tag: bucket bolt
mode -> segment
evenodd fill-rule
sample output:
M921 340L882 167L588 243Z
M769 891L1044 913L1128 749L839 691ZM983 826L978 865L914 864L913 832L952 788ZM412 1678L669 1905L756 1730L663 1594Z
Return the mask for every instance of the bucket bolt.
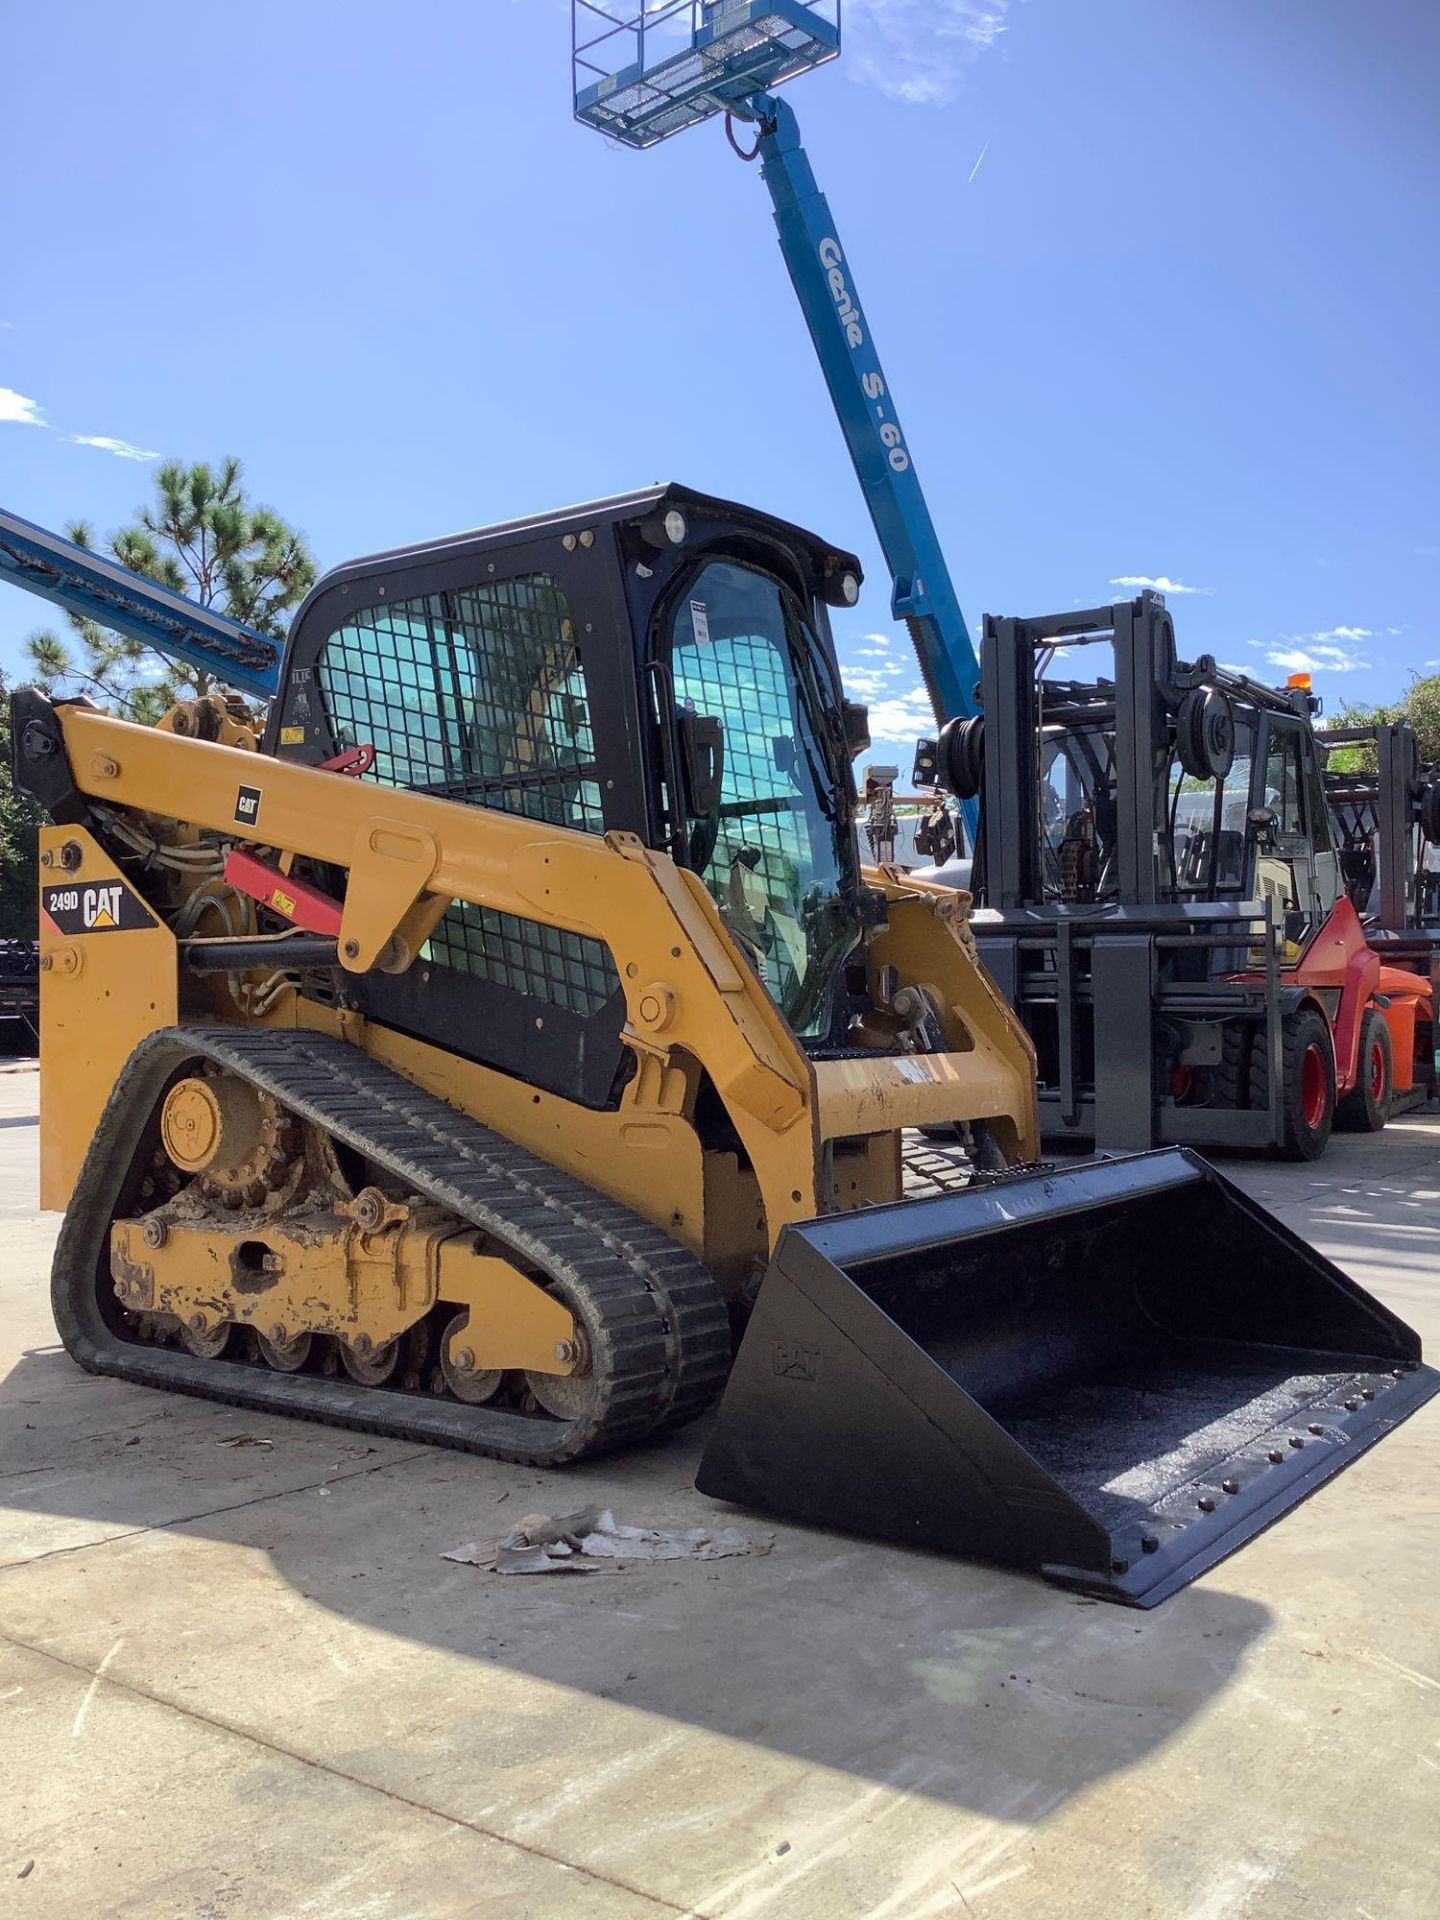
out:
M1268 1455L1268 1459L1271 1464L1278 1464L1282 1463L1285 1457L1284 1453L1281 1449L1275 1448L1269 1451Z
M573 1341L566 1338L556 1342L554 1348L554 1356L557 1362L564 1364L573 1364L579 1359L579 1350L577 1344Z
M1323 1435L1324 1429L1322 1425L1318 1423L1311 1423L1308 1429L1311 1435L1319 1437Z
M1240 1489L1238 1481L1232 1477L1224 1479L1221 1484L1222 1486L1222 1491L1228 1495L1237 1495Z
M288 1331L284 1323L275 1323L268 1330L268 1338L275 1346L285 1346L288 1342Z
M1295 1435L1291 1435L1289 1441L1290 1448L1297 1449L1303 1448L1305 1442L1303 1436Z
M1215 1510L1216 1503L1213 1496L1206 1494L1199 1497L1197 1504L1201 1512L1210 1513Z
M474 1371L476 1357L474 1351L467 1346L458 1350L453 1357L453 1362L459 1371L466 1373Z
M158 1249L164 1246L168 1238L168 1227L162 1219L152 1216L144 1221L142 1235L145 1244L152 1249Z

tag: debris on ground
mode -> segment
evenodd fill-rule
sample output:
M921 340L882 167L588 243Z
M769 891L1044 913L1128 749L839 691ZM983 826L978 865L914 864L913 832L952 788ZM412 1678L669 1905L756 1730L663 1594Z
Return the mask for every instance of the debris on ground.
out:
M235 1449L247 1447L256 1447L273 1451L273 1441L268 1438L242 1433L219 1439L214 1443L221 1447Z
M444 1559L504 1574L579 1573L612 1570L625 1561L700 1560L768 1553L773 1545L773 1532L748 1534L738 1529L701 1527L669 1530L619 1525L610 1509L590 1507L568 1515L532 1514L524 1517L509 1533L492 1541L474 1542L441 1555Z

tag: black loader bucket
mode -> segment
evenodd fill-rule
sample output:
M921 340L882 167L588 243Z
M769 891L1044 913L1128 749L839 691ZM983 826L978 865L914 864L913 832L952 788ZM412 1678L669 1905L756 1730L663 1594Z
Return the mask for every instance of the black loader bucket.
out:
M784 1232L762 1287L696 1480L703 1493L798 1520L1030 1569L1066 1586L1143 1607L1156 1604L1264 1528L1440 1390L1440 1375L1420 1365L1419 1339L1401 1321L1191 1151L1173 1149L1002 1180L956 1194L829 1217Z

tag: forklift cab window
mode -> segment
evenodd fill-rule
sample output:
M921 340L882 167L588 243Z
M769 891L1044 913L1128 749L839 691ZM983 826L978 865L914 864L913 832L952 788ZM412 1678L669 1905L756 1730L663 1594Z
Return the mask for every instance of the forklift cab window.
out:
M1116 882L1113 728L1094 724L1046 726L1041 740L1040 825L1046 897L1073 905L1113 898Z
M1301 776L1299 729L1272 721L1265 763L1264 790L1257 803L1268 807L1276 816L1276 838L1281 847L1305 843L1305 823Z
M1274 716L1269 719L1263 792L1256 801L1274 812L1276 820L1273 849L1262 850L1257 861L1257 892L1275 897L1278 912L1298 910L1312 930L1324 921L1344 888L1309 732L1301 722Z
M831 989L845 954L858 936L855 904L858 879L851 813L851 775L838 725L839 695L830 668L797 598L771 577L743 564L717 561L706 566L681 595L670 629L670 664L677 721L691 714L721 723L720 780L706 812L697 814L692 796L684 795L689 862L700 873L724 920L797 1033L823 1038L831 1022Z
M1247 885L1247 831L1255 747L1254 719L1242 711L1235 714L1235 753L1224 781L1206 781L1184 773L1177 759L1172 762L1170 803L1171 837L1177 890L1180 895L1207 899L1219 893L1241 894Z

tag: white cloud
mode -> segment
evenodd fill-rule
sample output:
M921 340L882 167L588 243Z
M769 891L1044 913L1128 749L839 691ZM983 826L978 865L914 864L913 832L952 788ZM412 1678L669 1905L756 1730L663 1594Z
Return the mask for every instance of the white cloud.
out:
M872 741L885 741L911 750L919 737L933 737L937 729L935 716L923 688L918 686L894 696L869 704L868 715Z
M141 449L124 440L106 436L71 434L64 436L68 442L109 452L120 458L146 462L159 458L158 452Z
M54 431L39 403L9 387L0 387L0 424L34 425ZM150 461L159 457L158 453L140 448L127 441L109 436L68 433L62 436L68 443L102 450L120 458L139 461Z
M0 387L0 424L45 425L42 408L34 401L8 387Z
M1284 635L1277 641L1251 640L1247 645L1262 652L1265 665L1289 672L1341 673L1367 669L1371 663L1362 653L1363 643L1374 637L1373 631L1347 625L1306 635Z
M887 689L887 675L883 668L842 667L842 678L846 691L862 700L879 699Z
M1011 0L851 0L846 9L846 61L852 78L908 104L940 106L952 100L968 67L996 44L1006 29Z
M1153 577L1147 576L1126 576L1114 577L1109 581L1109 585L1134 589L1150 589L1170 595L1213 595L1213 589L1189 585L1162 575Z
M847 694L867 704L872 741L909 753L918 738L934 736L936 721L927 695L919 681L897 685L896 679L902 670L892 666L876 668L856 668L842 665L842 677Z

